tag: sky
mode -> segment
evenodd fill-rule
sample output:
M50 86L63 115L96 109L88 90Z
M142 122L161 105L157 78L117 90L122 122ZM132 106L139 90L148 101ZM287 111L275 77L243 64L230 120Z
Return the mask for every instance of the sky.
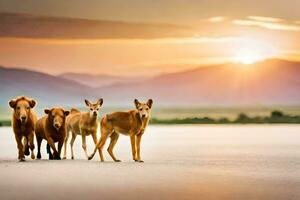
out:
M22 67L54 74L58 74L66 72L91 73L131 76L151 76L159 74L186 70L205 65L210 65L229 62L247 64L269 58L281 58L300 61L300 12L298 12L300 1L290 0L228 0L224 1L216 0L166 0L162 1L136 0L112 0L108 1L90 0L74 0L70 1L50 0L0 0L0 13L23 13L34 16L65 17L94 20L101 20L106 23L98 25L83 21L71 23L53 20L42 28L40 23L25 23L15 26L13 22L0 19L0 48L0 65L12 67ZM126 24L115 24L111 21L119 21L126 22ZM60 35L60 30L70 30L64 35ZM29 19L24 14L20 19L24 18ZM11 26L6 25L11 22Z

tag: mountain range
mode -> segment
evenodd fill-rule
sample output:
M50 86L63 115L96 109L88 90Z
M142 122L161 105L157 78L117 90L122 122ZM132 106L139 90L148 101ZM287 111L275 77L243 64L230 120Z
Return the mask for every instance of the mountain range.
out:
M125 83L138 82L146 78L144 77L129 77L117 76L101 74L92 75L94 74L76 73L64 73L57 76L59 77L70 80L78 82L84 85L96 88L97 87L110 85L115 84Z
M0 101L1 105L6 105L8 100L13 97L20 95L26 95L38 99L41 105L67 105L71 106L81 105L84 98L96 99L102 97L108 105L131 105L134 98L138 98L142 100L149 98L153 98L156 106L213 106L270 105L300 105L300 63L285 60L271 59L247 65L232 63L208 66L203 66L190 70L176 73L164 74L158 76L133 80L128 78L102 75L74 74L51 75L39 72L21 69L0 67L0 86L1 96Z

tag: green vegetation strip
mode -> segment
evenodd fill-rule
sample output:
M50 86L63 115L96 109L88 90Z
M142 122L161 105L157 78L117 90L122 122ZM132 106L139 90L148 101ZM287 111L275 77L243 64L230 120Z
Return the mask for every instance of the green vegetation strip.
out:
M208 117L202 117L204 118L197 117L193 118L173 119L161 119L155 118L151 119L150 123L153 124L270 124L275 123L296 124L300 124L300 116L297 116L287 115L280 111L272 111L269 116L264 117L258 116L254 117L250 117L244 113L240 113L234 120L231 120L227 118L222 118L216 119ZM0 121L0 126L11 126L11 121L9 120L2 120L4 121Z
M151 124L256 124L273 123L277 123L296 124L300 124L300 116L296 116L286 115L283 112L279 111L272 111L270 115L271 116L262 117L258 116L254 117L250 117L244 113L240 113L237 117L237 118L233 120L229 120L228 118L224 118L216 119L208 117L199 118L199 117L192 118L176 119L160 119L154 118L151 120Z

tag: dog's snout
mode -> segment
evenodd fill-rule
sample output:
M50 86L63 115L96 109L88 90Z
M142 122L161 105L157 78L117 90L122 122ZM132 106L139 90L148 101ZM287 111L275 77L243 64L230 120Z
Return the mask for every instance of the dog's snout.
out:
M97 116L97 112L95 110L93 113L94 116Z
M26 116L22 116L21 119L21 121L25 121L27 117Z
M60 129L60 125L57 123L53 125L55 126L54 127L58 129L59 127Z
M141 116L144 118L147 116L144 114Z

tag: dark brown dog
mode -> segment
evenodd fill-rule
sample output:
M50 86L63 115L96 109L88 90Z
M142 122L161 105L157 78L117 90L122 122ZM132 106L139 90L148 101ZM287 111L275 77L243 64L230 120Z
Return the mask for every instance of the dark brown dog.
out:
M41 143L43 139L47 140L47 153L49 154L49 158L50 160L54 159L59 160L61 159L60 155L61 151L66 135L66 127L65 123L66 117L69 113L69 111L65 111L61 108L52 108L51 110L47 109L44 110L45 114L47 114L47 115L38 120L36 124L36 132L35 130L38 147L38 149L37 158L40 159L41 157L40 149ZM55 143L58 142L58 147L56 150ZM51 150L51 148L53 151L53 156Z
M15 98L9 101L9 106L13 109L12 124L15 137L17 143L18 153L18 157L19 161L25 161L25 156L23 155L29 155L29 147L31 151L31 158L35 160L34 149L34 131L36 120L36 116L32 110L32 108L36 105L36 101L32 99L30 99L24 96L23 96ZM23 145L22 142L22 138L23 140Z

